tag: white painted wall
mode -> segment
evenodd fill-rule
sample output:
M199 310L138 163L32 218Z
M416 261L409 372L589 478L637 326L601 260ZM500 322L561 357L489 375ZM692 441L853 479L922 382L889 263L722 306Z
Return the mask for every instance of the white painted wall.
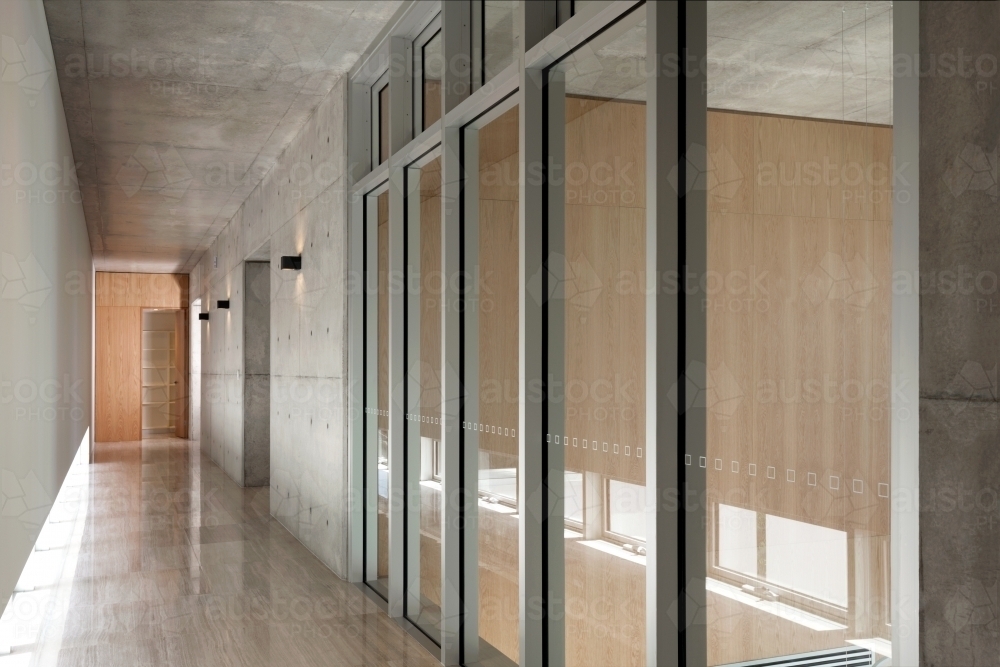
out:
M0 39L2 56L0 82L0 506L0 609L5 607L75 454L90 429L93 262L42 0L4 0L0 9Z
M333 571L346 578L347 518L347 370L346 347L347 213L344 191L346 164L346 81L339 81L201 260L192 275L193 295L212 304L211 319L202 332L202 448L236 480L242 468L242 351L233 352L243 341L236 323L242 312L243 262L269 243L271 267L271 513ZM281 255L303 255L302 272L279 272ZM232 311L223 317L215 308L215 301L230 296Z

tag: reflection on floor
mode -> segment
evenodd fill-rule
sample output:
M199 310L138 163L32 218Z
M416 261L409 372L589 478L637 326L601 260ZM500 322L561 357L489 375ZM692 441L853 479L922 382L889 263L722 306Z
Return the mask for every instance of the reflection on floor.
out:
M75 465L56 503L16 594L0 622L0 644L13 646L12 654L0 658L0 667L25 664L81 666L190 665L262 666L271 665L368 665L429 667L440 663L382 612L359 589L337 578L268 514L268 489L241 489L198 450L198 443L173 438L98 445L95 465Z

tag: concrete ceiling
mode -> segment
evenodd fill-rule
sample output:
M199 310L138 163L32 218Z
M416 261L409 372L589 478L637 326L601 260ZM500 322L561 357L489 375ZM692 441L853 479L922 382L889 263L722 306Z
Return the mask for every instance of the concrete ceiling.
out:
M188 0L43 0L95 259L99 270L166 272L190 271L338 79L348 71L402 3L398 0L374 1Z
M891 78L892 32L890 2L820 2L816 1L774 2L713 1L708 3L708 103L709 107L786 115L891 124Z
M346 73L400 6L400 0L43 0L96 263L100 270L143 271L190 271L338 79ZM709 1L708 103L709 107L891 124L891 14L888 2L733 2ZM621 69L621 61L643 60L645 25L630 28L602 50L605 76L568 77L571 91L630 98L644 95L642 68Z
M734 2L712 1L708 3L708 28L707 89L708 106L714 108L828 119L891 124L891 73L892 31L890 2ZM566 63L567 89L570 93L636 100L646 99L646 25L641 14L624 21L597 39L593 50L583 49Z

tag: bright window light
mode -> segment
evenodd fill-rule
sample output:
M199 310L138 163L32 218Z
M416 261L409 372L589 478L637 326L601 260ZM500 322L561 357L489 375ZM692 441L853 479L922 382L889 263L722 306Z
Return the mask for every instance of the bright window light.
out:
M720 503L718 521L718 563L720 567L754 577L758 575L757 512Z
M848 575L847 532L800 521L766 515L766 554L767 580L785 588L844 607L848 607Z

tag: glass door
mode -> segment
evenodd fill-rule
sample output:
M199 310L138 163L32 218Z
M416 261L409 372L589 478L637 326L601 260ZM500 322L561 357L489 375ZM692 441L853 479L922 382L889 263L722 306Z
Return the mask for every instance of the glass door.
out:
M442 266L442 210L441 159L436 150L406 168L406 289L405 308L406 338L406 399L407 411L405 416L407 505L406 514L406 617L437 644L441 642L442 563L441 556L443 499L442 476L442 312L444 288Z
M520 397L519 380L519 225L519 109L512 99L495 107L463 130L466 168L464 230L464 273L467 277L464 294L463 329L465 399L463 425L465 451L475 456L478 475L465 481L468 492L476 492L478 540L478 653L483 665L509 665L519 661L520 582L519 577L519 449L518 432Z
M707 331L706 458L688 461L705 469L708 485L706 575L708 664L717 665L792 656L854 653L877 662L891 656L889 543L890 357L892 257L892 3L793 2L781 4L709 3L707 155L704 164L708 212L708 273L704 287Z
M550 95L550 156L554 174L549 196L564 205L550 211L547 226L549 248L547 274L528 286L529 295L547 299L550 388L548 392L549 443L564 450L564 493L565 663L576 666L646 666L646 463L650 452L646 440L646 294L643 288L646 256L646 9L644 5L628 13L548 71Z
M389 377L389 190L385 187L365 197L365 430L364 471L365 517L365 580L383 599L388 599L389 555L389 418L390 402Z

